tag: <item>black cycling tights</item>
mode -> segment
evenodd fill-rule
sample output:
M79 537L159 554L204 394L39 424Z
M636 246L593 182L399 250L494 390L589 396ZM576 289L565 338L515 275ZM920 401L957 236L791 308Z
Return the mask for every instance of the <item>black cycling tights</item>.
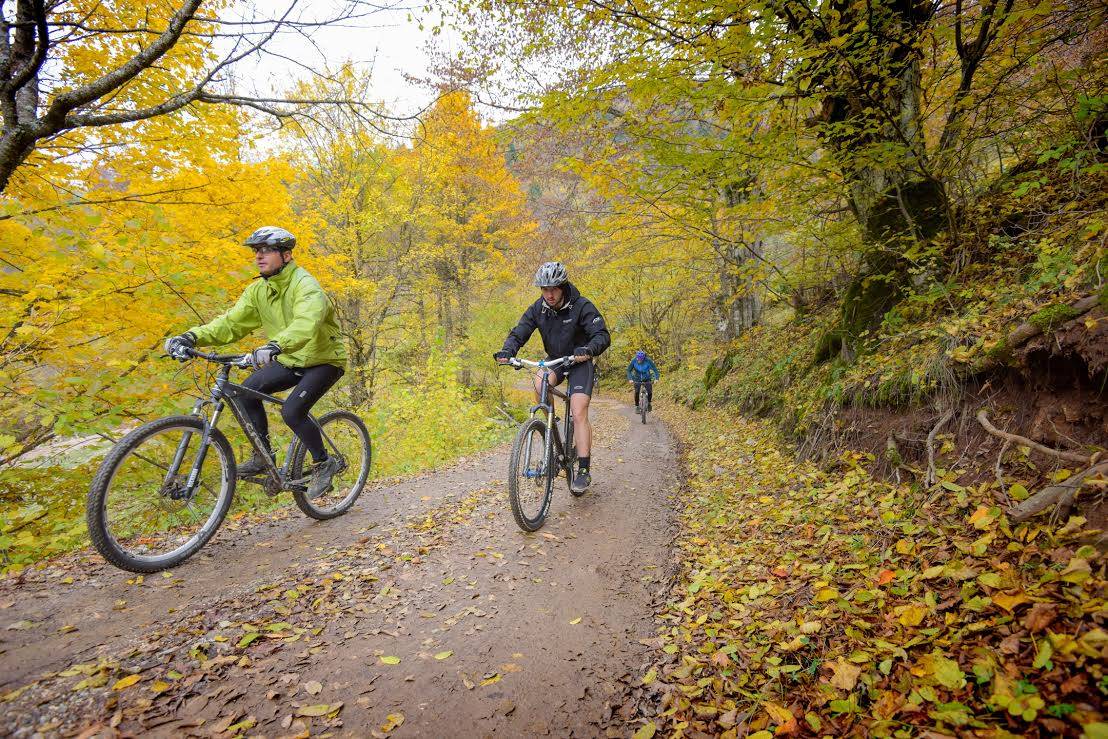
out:
M315 462L323 461L327 456L319 428L308 419L309 410L338 380L345 371L341 368L327 364L299 369L288 368L276 362L272 362L251 374L242 384L246 387L269 394L293 388L282 406L282 418L309 450ZM246 398L239 400L246 415L268 446L269 442L268 420L261 400Z
M647 400L648 404L652 404L652 388L653 382L650 381L635 382L635 403L638 407L640 399L640 390L645 389L647 396Z

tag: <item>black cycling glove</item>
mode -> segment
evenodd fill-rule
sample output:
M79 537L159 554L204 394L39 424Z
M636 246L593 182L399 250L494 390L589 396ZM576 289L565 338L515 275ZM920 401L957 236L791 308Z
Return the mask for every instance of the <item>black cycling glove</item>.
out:
M183 353L184 348L191 349L195 347L196 343L196 336L190 332L185 332L184 334L171 337L164 342L164 349L166 354L173 358L183 361L187 360L188 356Z

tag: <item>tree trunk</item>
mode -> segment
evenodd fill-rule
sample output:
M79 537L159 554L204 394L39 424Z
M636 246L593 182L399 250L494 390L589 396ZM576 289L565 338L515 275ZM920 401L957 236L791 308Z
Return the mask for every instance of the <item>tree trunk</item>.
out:
M843 174L848 187L850 206L861 229L863 245L859 272L845 294L839 326L826 344L824 357L838 350L846 360L854 357L863 334L877 326L909 285L913 263L905 256L910 247L929 240L947 225L947 201L942 183L929 176L922 128L920 63L917 41L929 22L929 7L920 0L900 0L881 5L882 14L867 22L875 25L854 47L824 59L816 69L827 92L820 117L822 137ZM853 5L842 5L842 16L828 34L849 33L856 23L867 26ZM822 31L807 29L818 40ZM861 65L858 58L881 64Z
M762 300L754 280L748 275L742 275L741 266L747 261L762 255L764 249L762 241L758 240L750 247L734 243L727 245L717 242L716 247L719 276L719 287L715 295L714 306L716 317L717 335L721 341L728 342L737 338L745 330L756 324L762 312Z
M457 320L458 340L457 344L459 348L464 346L468 332L470 317L470 308L469 291L471 287L469 277L469 269L467 249L463 246L460 251L460 268L458 272L458 313ZM466 386L472 385L473 375L468 363L463 362L459 380Z

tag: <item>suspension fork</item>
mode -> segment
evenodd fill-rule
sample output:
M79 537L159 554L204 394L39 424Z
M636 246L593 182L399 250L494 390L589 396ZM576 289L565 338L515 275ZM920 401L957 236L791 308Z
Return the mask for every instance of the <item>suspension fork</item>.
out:
M574 424L572 412L568 399L565 404L566 417L564 422L565 424L565 435L564 450L565 468L568 476L572 476L572 458L575 454L574 447Z
M167 470L164 480L164 486L168 486L177 475L189 447L194 432L189 430L185 430L176 450L175 454ZM202 418L201 410L208 401L200 400L195 404L191 415Z
M547 412L546 429L544 437L544 462L549 466L551 454L551 431L554 417L553 408L547 403L549 385L548 381L549 370L545 369L542 376L542 385L538 404L532 407L531 414L532 419L540 408ZM527 444L524 453L524 469L529 471L531 460L531 445ZM544 464L544 471L548 468Z
M224 401L220 399L214 402L214 408L210 420L205 425L198 451L186 484L185 495L190 499L199 483L200 472L210 445L213 429L215 429L224 406Z
M213 431L217 426L220 416L225 404L223 392L225 384L228 380L231 367L224 365L217 376L208 401L199 401L194 408L194 413L203 418L200 409L207 404L211 404L213 409L210 419L205 422L200 445L186 484L185 494L190 500L199 482L200 473L210 445ZM179 460L175 457L174 464L171 470L175 471L182 459L192 434L190 431L179 446L178 451Z

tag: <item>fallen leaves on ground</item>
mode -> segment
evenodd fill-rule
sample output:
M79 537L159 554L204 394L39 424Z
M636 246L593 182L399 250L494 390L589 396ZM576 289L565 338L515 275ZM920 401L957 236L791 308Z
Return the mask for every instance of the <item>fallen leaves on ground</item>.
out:
M716 410L706 414L673 409L666 418L685 443L689 479L681 500L680 575L659 621L656 659L641 680L658 694L656 713L646 712L661 734L681 736L712 734L724 737L815 735L940 736L1107 736L1102 706L1108 687L1108 635L1104 626L1105 560L1092 546L1082 545L1083 518L1054 527L1043 519L1013 526L994 503L992 482L968 487L952 483L929 490L875 481L866 470L867 458L849 453L830 471L796 460L769 426Z

